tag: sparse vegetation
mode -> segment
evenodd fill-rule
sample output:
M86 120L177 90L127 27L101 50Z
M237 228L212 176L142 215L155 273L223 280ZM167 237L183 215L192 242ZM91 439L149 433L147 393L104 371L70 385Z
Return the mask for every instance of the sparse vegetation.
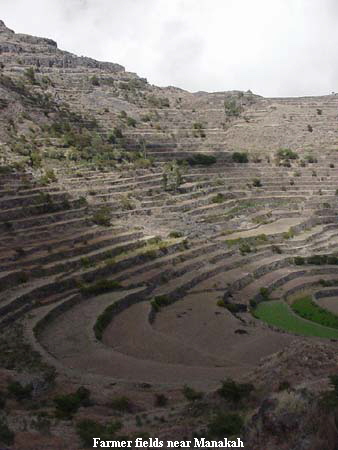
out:
M216 163L216 157L212 155L210 155L199 153L197 153L188 158L188 164L192 166L197 165L202 165L209 166Z
M63 395L58 396L54 398L54 401L56 409L55 414L57 418L64 419L71 419L74 414L76 413L80 406L87 407L91 404L90 397L90 391L83 387L79 387L75 393Z
M247 153L243 152L234 152L232 155L232 159L234 162L243 164L244 163L248 163L248 157Z
M92 220L95 224L108 227L110 226L110 210L107 208L109 207L101 207L100 209L96 211L92 217Z
M122 288L119 282L114 280L110 280L102 279L104 280L99 280L91 284L87 285L81 285L80 289L82 294L87 295L97 295L112 291L113 290Z
M201 400L203 397L203 393L198 391L187 385L184 385L183 389L182 391L185 398L189 401L194 401Z

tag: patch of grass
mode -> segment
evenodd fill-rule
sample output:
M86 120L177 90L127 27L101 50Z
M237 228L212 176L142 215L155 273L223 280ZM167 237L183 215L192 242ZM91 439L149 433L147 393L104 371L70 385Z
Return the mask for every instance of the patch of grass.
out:
M320 324L327 327L334 328L338 329L338 317L332 313L324 309L319 306L312 300L310 296L305 296L295 300L291 306L293 310L299 315L304 318Z
M282 301L269 301L260 303L254 311L254 315L258 318L269 324L289 332L307 336L312 336L333 339L338 339L338 330L330 328L305 320L293 313L286 303Z

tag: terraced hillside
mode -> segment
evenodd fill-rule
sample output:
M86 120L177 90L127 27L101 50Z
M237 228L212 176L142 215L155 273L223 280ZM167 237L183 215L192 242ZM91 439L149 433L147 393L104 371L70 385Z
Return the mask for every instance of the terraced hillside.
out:
M110 393L133 394L142 406L132 409L132 414L144 410L162 414L169 428L181 434L200 430L198 425L186 422L184 430L176 428L183 415L181 389L185 384L210 393L226 377L263 384L280 356L312 346L314 360L335 349L337 337L338 255L337 96L265 99L249 92L191 93L175 88L157 88L117 64L102 63L60 51L54 41L13 33L0 22L0 129L1 149L0 184L0 311L3 381L9 376L23 383L33 382L37 373L43 378L34 395L39 399L42 391L44 409L51 410L50 398L56 393L86 384L93 391L99 406ZM331 354L319 368L298 379L302 364L296 357L293 373L276 370L273 389L286 379L320 384L334 370L335 360ZM42 443L22 444L24 436L15 407L11 426L18 434L17 448L45 448ZM148 405L153 394L171 396L173 417L159 403L154 410ZM72 432L68 430L63 441L55 441L64 425L55 424L47 443L67 447ZM56 387L45 380L55 368L58 379ZM90 412L95 417L107 414L98 407ZM127 428L134 431L129 419L123 419ZM272 362L261 375L266 361Z

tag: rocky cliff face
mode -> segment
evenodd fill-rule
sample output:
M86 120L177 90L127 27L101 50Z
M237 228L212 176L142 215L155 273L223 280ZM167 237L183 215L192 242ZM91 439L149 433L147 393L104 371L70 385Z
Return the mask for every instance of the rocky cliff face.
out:
M79 57L68 52L58 49L56 42L51 39L43 38L22 34L18 34L6 27L3 21L0 21L0 62L13 66L24 65L28 65L47 68L74 68L81 67L102 69L112 73L119 72L124 72L124 67L118 64L105 62L99 62L93 59L85 57Z

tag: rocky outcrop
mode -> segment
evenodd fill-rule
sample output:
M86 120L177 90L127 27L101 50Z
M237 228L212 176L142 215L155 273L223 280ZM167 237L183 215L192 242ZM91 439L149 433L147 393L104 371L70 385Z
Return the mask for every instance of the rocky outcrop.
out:
M24 34L18 34L6 27L3 21L0 21L0 60L3 64L30 65L39 67L72 68L82 67L87 68L92 68L104 70L108 72L125 72L124 67L118 64L106 62L100 62L88 57L79 57L71 53L58 49L57 44L54 40L50 39L32 36Z

